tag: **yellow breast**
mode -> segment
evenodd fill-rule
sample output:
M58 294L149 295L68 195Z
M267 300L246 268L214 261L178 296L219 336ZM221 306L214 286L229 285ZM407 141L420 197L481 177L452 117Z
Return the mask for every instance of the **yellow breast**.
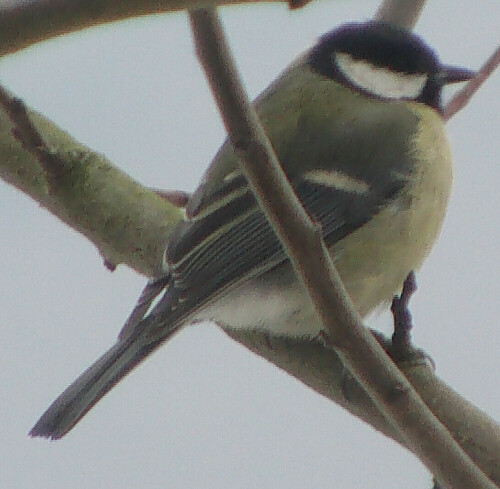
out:
M439 234L445 215L451 189L452 177L451 155L443 121L435 111L420 104L412 104L412 110L420 119L417 135L409 151L418 163L414 177L400 199L382 209L376 217L338 243L333 249L336 266L353 301L361 315L365 315L382 303L391 301L394 295L401 287L408 273L419 268L431 249Z

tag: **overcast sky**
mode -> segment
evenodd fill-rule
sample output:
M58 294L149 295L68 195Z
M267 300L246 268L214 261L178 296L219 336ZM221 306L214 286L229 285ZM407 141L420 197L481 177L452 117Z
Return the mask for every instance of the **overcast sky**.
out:
M57 442L29 438L26 433L53 399L114 341L145 280L124 266L110 274L91 244L13 188L0 181L0 221L3 245L0 255L0 386L0 487L21 489L44 488L70 489L195 488L263 488L422 489L431 485L428 473L412 455L268 363L243 349L210 324L187 328L112 391L66 438ZM0 61L0 81L81 141L105 155L139 181L149 186L193 190L225 134L194 56L186 16L180 13L132 20L52 40ZM500 419L498 298L500 290L499 227L500 137L500 73L496 73L465 110L448 123L455 160L455 181L450 208L440 240L418 277L420 289L411 305L416 324L415 341L434 357L440 377L496 419ZM368 19L377 7L377 1L335 1L315 3L293 14L280 4L225 8L222 15L249 93L255 96L301 51L310 45L318 35L347 20ZM477 68L499 42L500 2L485 1L430 0L417 29L446 62ZM369 323L389 332L390 319L384 314Z

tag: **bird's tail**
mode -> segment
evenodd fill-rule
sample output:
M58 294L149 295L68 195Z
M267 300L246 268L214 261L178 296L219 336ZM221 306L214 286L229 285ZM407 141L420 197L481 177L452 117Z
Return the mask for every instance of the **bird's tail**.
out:
M178 328L174 328L170 333L152 341L146 335L132 336L124 341L119 340L92 365L77 378L49 407L28 434L35 437L45 437L53 439L59 439L72 429L77 422L117 383L130 371L162 343L175 333Z
M161 289L156 282L150 282L144 291L115 344L73 382L52 404L45 412L31 430L29 435L58 439L63 436L116 384L129 372L175 333L180 328L176 325L166 325L163 321L159 328L159 316L154 309L150 314L142 319L148 308L159 293Z

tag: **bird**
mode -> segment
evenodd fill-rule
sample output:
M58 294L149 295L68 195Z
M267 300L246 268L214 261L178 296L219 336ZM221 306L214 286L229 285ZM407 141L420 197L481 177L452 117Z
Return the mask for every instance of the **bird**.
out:
M470 80L475 74L466 68L442 64L434 50L417 34L382 22L345 23L320 37L315 44L290 64L253 103L286 175L306 211L320 227L326 245L355 308L363 318L375 309L389 303L409 273L419 268L438 237L446 212L452 181L452 160L444 123L441 96L444 85ZM96 361L55 400L30 431L31 436L58 439L67 434L96 403L128 373L185 326L208 320L228 329L256 330L272 335L309 340L317 337L323 328L279 240L260 208L240 168L234 149L227 139L213 158L198 187L187 202L184 218L176 227L167 243L159 274L148 283L113 346Z

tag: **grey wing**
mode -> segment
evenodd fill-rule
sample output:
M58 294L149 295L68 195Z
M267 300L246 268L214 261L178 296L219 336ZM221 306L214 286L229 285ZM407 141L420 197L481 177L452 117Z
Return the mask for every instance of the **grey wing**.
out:
M170 268L171 281L162 303L160 314L179 318L197 310L225 290L261 274L286 260L287 256L268 221L260 210L243 176L239 175L228 183L221 186L217 196L209 195L191 214L191 219L180 224L172 236L166 251L166 258ZM374 216L405 184L405 178L366 181L362 182L332 171L333 179L312 170L293 186L310 216L321 225L326 243L332 245L357 229Z

